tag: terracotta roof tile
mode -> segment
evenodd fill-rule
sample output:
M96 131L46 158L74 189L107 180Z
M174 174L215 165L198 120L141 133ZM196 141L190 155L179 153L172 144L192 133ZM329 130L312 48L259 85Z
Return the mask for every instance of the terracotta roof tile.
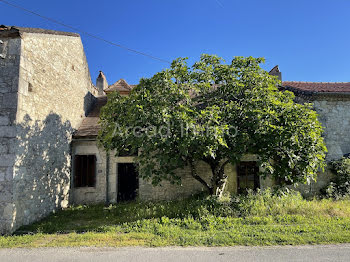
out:
M330 93L350 93L350 82L329 83L319 82L305 82L283 81L281 87L290 90L294 92L309 93L321 93L325 94ZM101 108L107 103L107 96L101 96L103 97L98 97L93 109L83 121L81 125L78 129L74 135L75 138L92 137L96 137L100 129L100 126L98 122ZM121 79L114 84L108 87L105 91L107 93L115 91L118 91L122 94L128 94L132 89L136 85L129 85L125 80Z
M325 82L301 82L287 81L283 81L282 84L283 87L297 89L296 91L308 92L323 93L350 93L350 82L333 82L329 83Z
M135 85L129 85L124 79L120 79L115 83L111 85L103 91L107 92L105 93L110 93L114 91L117 91L121 94L129 94L132 89Z
M80 126L74 135L74 138L95 137L97 136L100 129L99 120L100 111L103 106L107 103L107 96L96 97L98 98L94 105L92 111L88 115L82 122ZM117 90L121 94L128 95L130 92L136 85L129 85L124 79L120 79L115 83L104 90L107 94Z
M107 96L103 96L101 97L97 97L97 101L96 101L93 109L88 115L82 122L80 126L73 136L76 138L89 137L93 137L97 136L100 129L100 126L98 122L101 108L107 103Z

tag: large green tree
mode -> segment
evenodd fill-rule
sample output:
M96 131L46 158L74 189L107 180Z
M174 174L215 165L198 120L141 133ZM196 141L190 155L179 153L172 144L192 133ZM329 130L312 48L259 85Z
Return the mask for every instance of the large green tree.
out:
M192 176L205 186L211 194L221 195L227 180L224 167L230 163L238 163L244 154L255 154L259 156L259 163L263 168L262 176L269 175L285 183L305 182L315 178L319 168L323 168L326 148L322 136L322 127L311 104L295 104L293 93L287 91L281 92L278 88L279 81L261 68L262 58L245 57L235 57L230 64L226 64L220 57L209 55L202 55L200 60L189 67L183 58L173 61L170 68L162 71L149 78L143 78L128 96L123 97L116 93L109 96L107 104L102 110L100 140L106 149L121 152L138 153L136 158L142 178L151 179L153 184L158 184L164 179L181 184L181 177L176 174L175 169L190 166ZM212 173L211 181L206 181L196 169L196 163L203 160L210 166Z

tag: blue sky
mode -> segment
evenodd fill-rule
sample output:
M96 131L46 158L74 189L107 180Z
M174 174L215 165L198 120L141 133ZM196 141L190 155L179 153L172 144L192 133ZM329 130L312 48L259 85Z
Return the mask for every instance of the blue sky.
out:
M293 81L350 82L350 0L344 0L239 0L130 0L126 1L98 0L51 0L7 0L9 1L72 26L131 48L168 60L172 60L178 57L189 57L190 63L198 59L201 53L217 54L229 62L235 56L245 56L266 57L266 62L262 67L267 70L278 64L283 75L283 80ZM131 84L136 84L141 77L149 77L169 65L138 55L89 37L82 34L82 38L89 65L92 79L94 82L100 69L105 73L110 85L120 78L124 78ZM71 30L8 6L0 2L0 24L42 28L66 31Z

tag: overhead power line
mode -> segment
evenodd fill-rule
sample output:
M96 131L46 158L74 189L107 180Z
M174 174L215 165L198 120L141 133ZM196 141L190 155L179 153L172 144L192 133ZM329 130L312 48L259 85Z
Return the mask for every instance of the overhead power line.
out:
M117 47L127 50L127 51L135 53L152 59L166 63L171 63L171 62L161 58L142 52L125 46L105 39L96 35L90 33L71 26L63 23L54 19L40 14L28 9L12 3L4 0L0 0L0 2L1 2L9 6L13 7L44 19L72 30L96 39Z

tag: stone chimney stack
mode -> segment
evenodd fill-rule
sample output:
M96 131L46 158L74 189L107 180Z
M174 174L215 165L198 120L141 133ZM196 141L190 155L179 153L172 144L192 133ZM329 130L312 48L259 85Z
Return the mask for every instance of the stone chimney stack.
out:
M280 81L282 81L282 74L280 70L279 69L278 65L274 66L276 67L273 67L269 73L270 75L277 76Z
M100 96L104 95L104 90L108 87L108 83L105 76L101 70L96 80L96 86L98 90L98 96Z

